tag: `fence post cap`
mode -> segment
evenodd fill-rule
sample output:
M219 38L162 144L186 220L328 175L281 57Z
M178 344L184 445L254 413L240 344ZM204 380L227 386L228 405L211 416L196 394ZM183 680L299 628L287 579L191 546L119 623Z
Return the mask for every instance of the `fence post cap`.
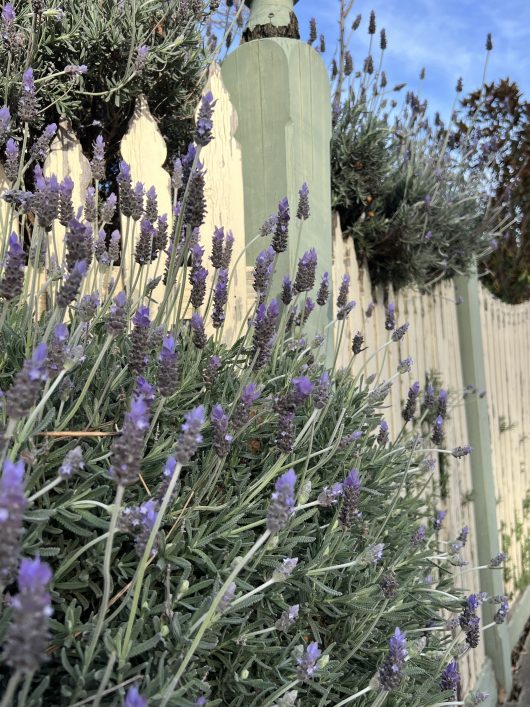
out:
M245 4L250 8L250 15L248 25L250 29L258 25L265 25L270 24L276 27L284 27L290 24L294 10L294 6L299 0L245 0Z

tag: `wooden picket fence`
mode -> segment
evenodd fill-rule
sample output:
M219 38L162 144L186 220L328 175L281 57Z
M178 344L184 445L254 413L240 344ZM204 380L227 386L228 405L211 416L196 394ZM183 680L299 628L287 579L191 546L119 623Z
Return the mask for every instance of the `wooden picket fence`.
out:
M356 307L343 326L336 326L337 366L345 368L350 364L352 338L357 331L363 332L367 349L355 359L352 370L355 375L363 366L366 375L376 374L381 381L390 379L396 372L399 362L410 355L414 361L412 372L395 378L385 415L394 437L403 426L401 411L410 386L416 379L423 385L427 377L435 374L450 393L450 400L455 403L445 430L447 449L468 443L468 432L463 397L466 386L475 382L464 380L461 359L461 342L458 327L458 294L452 281L443 281L427 296L412 290L387 293L388 300L395 302L397 323L409 322L411 328L404 339L372 357L373 353L390 338L385 326L385 304L382 289L373 288L366 270L359 267L352 240L342 238L339 220L335 215L332 235L333 263L332 281L336 292L344 273L350 274ZM530 344L530 303L517 306L504 305L480 287L480 315L484 341L488 404L500 535L510 554L507 589L512 601L517 601L530 580L530 465L526 463L530 452L530 374L528 363ZM225 330L226 344L234 341L254 299L251 285L252 263L246 263L245 244L256 234L245 234L243 179L241 149L236 139L237 117L223 84L219 67L211 67L207 90L211 90L217 102L215 109L214 140L200 153L206 169L207 218L200 232L206 248L216 225L231 230L234 236L234 263ZM167 213L170 229L172 220L170 177L164 166L167 155L165 142L144 100L139 100L121 147L122 158L130 165L133 180L156 188L160 214ZM478 545L481 540L475 532L474 493L469 458L458 460L448 455L444 468L448 494L443 502L447 515L447 538L455 538L465 524L471 529L465 556L472 566L478 565ZM90 180L88 160L71 128L66 123L61 125L45 165L45 174L55 174L60 181L68 174L75 183L73 198L75 209L83 205L85 192ZM462 671L464 691L476 685L485 661L484 649L483 644L467 655ZM477 573L462 573L462 585L473 591L479 591ZM133 240L122 243L122 253L128 263ZM149 266L149 277L162 271L156 262ZM0 227L9 211L0 202ZM365 313L371 301L375 305L370 317ZM0 191L7 185L0 171ZM155 291L154 299L160 298L160 292Z

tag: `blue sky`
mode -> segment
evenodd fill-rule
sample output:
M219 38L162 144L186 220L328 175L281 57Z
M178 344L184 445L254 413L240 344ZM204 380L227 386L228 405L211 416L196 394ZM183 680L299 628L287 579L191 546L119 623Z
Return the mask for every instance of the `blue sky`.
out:
M486 34L492 32L494 48L490 56L487 80L509 77L517 82L530 101L530 0L355 0L351 20L360 12L364 18L361 27L354 33L350 47L356 65L360 67L367 53L368 42L367 27L370 9L376 10L378 32L383 26L387 31L388 45L384 66L391 84L405 82L428 100L431 111L439 110L444 118L449 117L457 79L462 76L465 90L472 90L480 86L484 67ZM317 20L318 31L325 34L328 46L327 58L331 58L338 31L338 16L339 0L300 0L296 7L303 37L307 38L309 18L313 15ZM421 67L427 68L425 81L418 80Z

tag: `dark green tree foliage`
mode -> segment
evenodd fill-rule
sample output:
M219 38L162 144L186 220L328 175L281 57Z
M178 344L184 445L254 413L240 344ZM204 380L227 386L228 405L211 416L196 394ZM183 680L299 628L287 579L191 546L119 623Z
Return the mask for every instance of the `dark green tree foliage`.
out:
M22 73L30 66L39 85L40 111L37 127L68 117L87 151L96 136L102 132L109 147L108 154L114 154L125 131L137 97L143 93L169 145L170 153L175 153L189 139L193 116L205 76L206 59L200 29L209 11L209 4L203 0L154 0L147 2L125 0L75 1L37 3L21 0L14 2L16 18L11 41L0 41L0 91L14 114ZM85 65L86 72L79 75L73 68Z
M485 85L484 89L473 92L464 98L455 132L455 139L458 145L474 144L474 152L471 164L474 171L482 172L485 162L489 164L487 190L493 201L507 212L509 219L508 224L496 240L493 252L482 264L483 281L495 295L512 304L523 302L530 298L530 103L525 99L516 83L508 78Z

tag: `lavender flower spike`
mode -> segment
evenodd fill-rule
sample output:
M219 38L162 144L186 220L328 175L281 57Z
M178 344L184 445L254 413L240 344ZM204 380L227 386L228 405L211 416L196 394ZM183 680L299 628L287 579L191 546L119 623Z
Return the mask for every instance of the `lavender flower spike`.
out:
M200 431L205 422L205 407L201 405L188 412L185 416L185 421L181 427L182 431L177 443L177 448L175 454L178 463L183 464L187 463L195 453L203 438Z
M218 404L212 408L211 417L212 426L214 430L213 448L215 452L221 459L228 455L233 439L232 435L228 434L228 416L226 415L222 406Z
M191 330L192 334L192 339L194 344L198 349L202 349L206 346L207 340L204 325L204 321L200 314L194 313L191 318L190 323Z
M195 141L197 145L206 146L212 141L212 132L213 124L212 117L215 104L212 93L208 91L202 98L199 110L195 133Z
M446 667L442 673L440 681L440 688L443 690L450 690L453 694L453 698L456 694L456 690L460 681L460 676L458 668L458 664L456 660L452 660Z
M148 700L142 697L137 688L134 686L129 689L123 703L123 707L148 707Z
M272 246L276 253L284 252L287 248L288 240L288 233L290 218L290 211L288 199L286 197L280 201L278 208L278 212L274 234L272 242Z
M297 675L300 680L307 681L311 680L314 676L318 669L318 665L317 662L321 655L321 651L318 646L318 642L311 642L302 654L302 655L297 658Z
M12 669L31 673L38 669L47 658L46 652L50 641L48 622L53 612L51 604L51 598L46 588L52 577L52 571L48 564L42 562L37 558L33 560L23 559L20 565L18 576L18 585L19 593L12 598L11 603L12 613L11 622L8 626L5 645L4 660Z
M21 542L24 531L23 524L23 514L27 505L27 501L24 494L24 463L21 459L15 463L6 459L3 468L3 473L0 479L0 529L2 540L0 544L0 587L5 587L13 581L16 575L21 549Z
M294 287L297 292L308 292L313 288L315 281L315 276L317 264L317 254L314 248L308 251L299 259L297 272L294 284Z
M249 421L251 409L253 404L260 396L260 392L255 383L249 383L244 387L239 400L232 416L232 426L237 430L244 426Z
M28 415L35 404L41 387L41 383L46 380L48 376L47 369L47 348L46 344L42 343L35 348L31 359L24 362L22 369L18 372L12 385L6 393L6 408L8 416L13 419L20 419Z
M300 220L306 220L310 217L309 195L309 191L307 183L304 183L299 191L299 199L296 217Z
M391 691L399 687L404 677L403 671L408 654L406 646L406 641L405 634L401 632L397 627L390 641L389 651L379 671L379 680L381 685L384 690Z
M3 278L0 281L0 296L9 301L17 297L21 294L23 288L25 268L25 257L23 249L16 234L13 232L9 238L7 256L4 268Z
M228 270L225 268L221 268L218 272L218 276L213 295L213 306L212 319L214 328L220 328L223 324L225 320L225 308L228 298Z
M163 397L169 397L175 393L178 387L177 356L175 340L173 336L169 335L164 337L162 347L159 356L158 385L160 393Z
M413 420L415 413L416 409L416 405L420 390L420 385L418 381L415 381L409 390L407 401L405 407L402 412L403 419L407 422Z
M329 291L329 276L328 272L325 272L322 277L319 289L317 295L316 301L319 306L325 306L328 300L330 292Z
M351 528L360 515L357 506L361 488L361 481L357 469L353 468L345 479L343 487L342 504L339 516L339 520L342 526L347 530Z
M114 439L111 449L111 457L112 465L109 470L110 475L119 485L126 486L136 483L139 477L145 437L149 424L150 409L149 402L141 395L135 395L132 400L129 411L126 415L120 435Z
M295 471L290 469L277 479L269 508L267 519L267 526L268 530L274 533L285 527L294 511L295 499L295 486L297 478Z

